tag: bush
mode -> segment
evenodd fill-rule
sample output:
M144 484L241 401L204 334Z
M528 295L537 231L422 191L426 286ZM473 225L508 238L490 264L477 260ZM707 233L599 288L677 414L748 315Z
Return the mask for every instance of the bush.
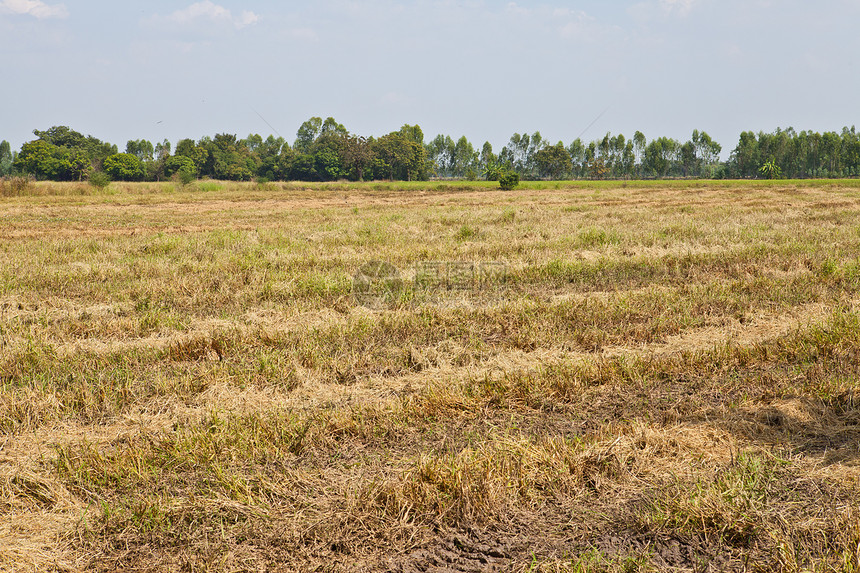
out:
M88 181L90 185L99 189L103 189L109 185L111 181L110 177L105 173L101 171L93 171L89 176Z
M516 188L519 184L520 179L518 173L513 171L506 171L499 176L500 189L505 190L511 190Z
M196 180L196 175L193 169L187 169L183 168L178 171L174 174L173 178L179 185L183 187L188 185Z

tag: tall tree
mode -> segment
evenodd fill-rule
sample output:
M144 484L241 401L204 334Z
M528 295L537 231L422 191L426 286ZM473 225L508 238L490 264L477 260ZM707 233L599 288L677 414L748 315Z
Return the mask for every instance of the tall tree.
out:
M365 137L353 135L345 137L343 153L343 164L347 173L357 180L364 180L366 169L370 166L373 155L369 142Z
M155 158L161 162L171 155L171 143L166 139L162 141L164 142L156 143L154 151L155 153Z
M739 177L755 177L760 166L760 152L756 135L752 132L746 131L741 133L738 145L732 152L730 160L734 166L734 170Z
M308 153L313 143L319 135L321 131L323 120L319 117L312 117L301 125L297 131L296 138L293 148L299 153Z
M586 147L580 138L578 138L572 142L568 148L569 155L571 159L571 171L574 178L579 178L585 176L587 167L586 152Z
M205 175L204 171L208 158L209 152L205 147L196 143L191 139L181 139L176 146L175 156L181 156L189 158L193 162L194 168L194 172L201 175Z
M497 156L493 153L493 149L492 145L489 141L485 141L482 147L480 155L480 168L485 169L490 165L496 162Z
M346 128L332 117L328 117L321 126L319 136L332 135L347 136L348 132Z
M645 150L645 158L643 166L647 172L656 177L664 177L668 175L679 146L678 142L674 139L663 137L650 141Z
M282 150L286 145L285 140L281 137L276 138L270 134L266 139L260 143L252 153L257 156L257 163L259 166L257 172L258 176L271 180L284 177L279 168L279 160Z
M450 136L439 134L426 145L426 153L429 160L436 175L444 177L449 177L453 175L455 143Z
M633 140L635 157L635 162L639 167L640 175L642 170L641 166L644 161L644 156L647 142L646 138L642 132L637 130L634 134Z
M684 177L697 176L699 172L699 162L696 153L696 147L692 141L688 141L681 146L679 152L681 172Z
M477 178L477 171L478 155L471 144L464 135L454 145L453 156L453 174L457 177L468 177L472 179Z
M235 134L217 134L213 140L201 140L200 146L204 147L209 152L204 167L203 174L219 179L230 180L249 180L256 171L257 166L247 148L237 138Z
M143 139L138 140L129 140L126 145L125 153L133 155L143 162L148 162L153 160L154 156L154 147L152 143Z
M8 175L11 172L13 160L10 143L4 139L0 144L0 176Z

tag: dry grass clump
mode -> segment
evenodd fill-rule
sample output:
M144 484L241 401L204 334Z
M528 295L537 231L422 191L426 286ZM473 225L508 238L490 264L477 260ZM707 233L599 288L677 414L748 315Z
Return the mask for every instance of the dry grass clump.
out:
M115 183L103 192L75 184L31 183L11 197L4 181L0 228L0 569L65 570L593 571L705 570L859 571L860 317L860 200L855 183L604 183L535 185L510 194L475 184L259 185L206 181L193 185ZM384 261L397 271L396 290L375 298L353 290L353 278L368 261Z
M0 177L0 196L9 197L28 195L35 187L34 182L30 179L26 177L13 177L9 178L5 177Z

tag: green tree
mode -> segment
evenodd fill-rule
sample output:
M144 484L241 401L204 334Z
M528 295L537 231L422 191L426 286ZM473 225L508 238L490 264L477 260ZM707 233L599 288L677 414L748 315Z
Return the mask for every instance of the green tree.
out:
M345 137L349 135L348 130L343 125L339 123L332 117L328 117L322 124L319 131L318 137L327 136L336 136Z
M67 157L68 164L67 175L68 179L73 180L82 181L86 178L88 178L90 173L94 170L91 159L83 149L76 149L68 152Z
M404 124L399 131L400 135L418 145L423 146L424 144L424 136L423 131L419 125L412 125Z
M240 143L246 147L250 153L255 154L263 144L262 136L258 134L250 134L244 139Z
M171 143L166 139L160 143L156 143L154 150L156 160L162 161L169 157L171 153Z
M607 133L597 145L598 153L599 158L603 159L604 163L609 170L611 170L612 164L612 160L611 151L612 147L611 140L611 134Z
M608 167L606 165L603 157L597 156L588 165L590 179L601 180L605 178L609 171Z
M290 173L289 178L293 180L304 181L315 181L321 179L316 171L315 160L312 155L303 153L294 153L290 159Z
M0 144L0 177L8 175L11 173L13 160L10 143L4 139Z
M587 169L586 148L581 139L578 138L572 142L568 148L568 152L571 158L571 170L574 177L577 178L585 176Z
M699 160L696 154L696 147L692 141L688 141L681 146L679 151L680 159L680 164L683 176L687 177L691 176L698 175L699 171Z
M282 149L286 144L284 138L269 135L266 140L262 141L250 152L257 157L256 162L259 166L257 170L257 175L265 178L271 180L277 179L282 177L278 165L279 157Z
M478 155L473 146L464 135L454 144L452 163L452 172L455 177L465 177L470 173L475 174L478 166Z
M534 158L538 173L540 177L555 180L559 180L569 172L571 164L571 157L569 152L562 142L558 142L555 146L547 146L536 152Z
M371 163L373 154L367 139L363 136L349 135L344 139L343 156L343 166L349 177L358 180L364 180L365 175L365 171Z
M296 155L295 151L286 143L284 143L278 156L276 165L277 167L276 172L279 179L291 179L294 159Z
M133 155L143 162L148 162L154 160L154 147L152 143L146 140L140 139L142 140L129 140L126 145L125 153Z
M301 125L297 131L296 139L292 148L299 153L306 153L310 152L312 145L321 132L323 121L320 117L312 117Z
M521 134L515 132L511 137L508 144L503 150L504 154L510 156L510 162L514 170L520 173L526 173L528 168L529 160L528 154L531 143L531 137L527 133Z
M842 141L839 135L834 132L826 132L822 134L820 147L821 149L821 164L825 172L827 177L837 177L841 175L841 149Z
M622 172L623 176L628 179L633 176L635 167L635 159L634 142L629 139L626 143L622 152L622 160L621 158Z
M720 144L713 140L707 132L703 131L694 130L692 136L691 140L695 148L696 155L698 159L697 176L709 176L713 173L715 164L718 162L722 148Z
M454 154L456 145L450 136L439 134L426 146L426 155L432 166L432 170L437 176L448 177L453 176Z
M191 158L183 155L175 155L165 159L164 170L164 175L167 177L171 177L181 171L196 176L197 172L196 166Z
M188 158L194 163L195 171L198 175L203 175L205 166L208 160L209 152L203 145L199 145L190 139L181 139L176 146L175 156L183 156Z
M481 151L479 161L481 170L485 170L490 165L495 163L497 161L497 157L493 151L493 148L490 142L486 141L483 145Z
M204 147L209 152L202 173L217 179L239 181L251 179L257 168L253 158L247 148L237 138L235 134L216 134L213 140L201 140L200 146Z
M343 132L329 130L321 134L314 143L312 149L312 155L314 159L314 169L318 177L323 180L336 180L346 176L347 172L343 164L344 150L346 146L345 140L346 136Z
M138 181L143 179L146 173L145 168L142 161L132 154L124 153L118 153L105 158L103 167L104 171L112 180L129 181Z
M376 177L394 180L420 180L425 178L426 168L426 151L423 145L416 142L414 138L406 136L401 132L390 133L371 142L370 144L376 159L374 168Z
M643 165L645 171L656 177L666 177L669 173L672 166L672 162L679 146L677 141L673 139L664 137L660 137L650 142L645 149L645 157Z
M23 144L22 149L13 163L13 168L17 173L32 175L39 179L58 180L66 180L70 178L72 169L67 150L40 139L33 141Z
M66 126L54 126L44 131L34 130L34 134L40 139L65 151L67 155L78 155L82 153L88 157L93 168L99 168L106 157L118 152L116 146L102 141L92 136L86 136ZM76 179L85 170L77 169L72 173L67 173L60 176L69 179Z
M634 146L635 162L639 167L640 176L642 169L642 164L644 161L645 150L647 146L647 142L646 138L642 132L637 130L634 134L633 140Z
M860 135L857 134L854 125L850 129L844 126L842 134L842 145L843 161L846 169L849 176L856 176L860 175Z
M755 177L760 164L760 152L757 138L754 133L745 131L740 134L739 142L735 149L731 152L730 162L734 165L734 170L739 177Z

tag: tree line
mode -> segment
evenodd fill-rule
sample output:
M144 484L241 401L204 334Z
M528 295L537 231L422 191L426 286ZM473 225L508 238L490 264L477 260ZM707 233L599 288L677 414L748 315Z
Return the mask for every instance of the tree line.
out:
M432 177L475 180L497 180L511 172L523 179L613 179L653 178L860 177L860 137L853 127L826 133L777 129L774 133L743 132L726 161L721 161L722 146L703 131L695 130L685 143L663 136L649 141L639 130L630 138L609 133L597 140L550 143L538 133L515 133L497 154L488 141L478 149L464 136L456 140L441 133L427 143L420 125L404 125L401 129L379 137L354 135L333 118L312 117L301 125L292 144L280 137L252 134L243 139L231 134L218 134L198 140L182 139L173 147L169 141L129 140L121 153L116 145L80 133L66 126L56 126L44 131L34 130L35 139L13 152L8 141L0 141L0 176L20 175L55 181L82 181L97 174L121 181L209 178L228 180L292 180L309 181L358 180L425 180Z

